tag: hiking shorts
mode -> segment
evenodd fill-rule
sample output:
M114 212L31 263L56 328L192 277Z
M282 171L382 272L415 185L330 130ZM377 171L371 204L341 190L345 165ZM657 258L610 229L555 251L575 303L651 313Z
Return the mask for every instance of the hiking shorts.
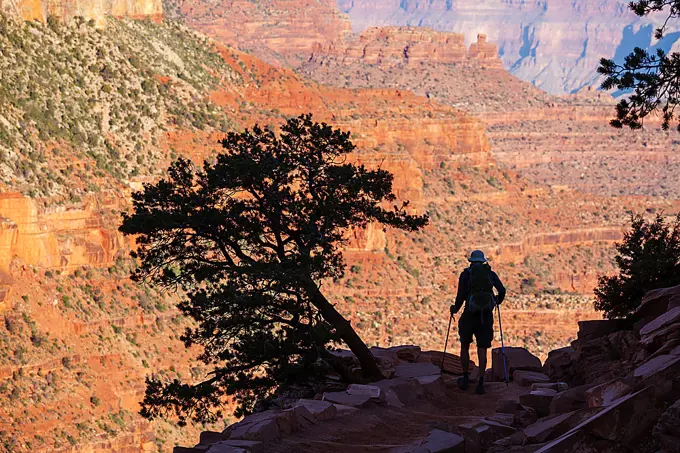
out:
M481 313L472 313L465 311L460 317L458 323L459 333L461 344L471 344L474 336L478 348L490 348L494 337L493 324L493 311L485 311Z

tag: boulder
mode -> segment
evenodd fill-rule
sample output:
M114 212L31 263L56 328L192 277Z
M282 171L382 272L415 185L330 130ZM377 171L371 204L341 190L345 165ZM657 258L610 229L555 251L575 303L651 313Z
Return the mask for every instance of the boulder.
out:
M527 427L523 430L526 436L526 442L531 444L548 442L561 436L593 415L597 413L600 409L584 409L557 415L540 419L533 424Z
M478 421L459 425L458 428L465 440L465 453L478 453L487 449L496 441L509 436L515 433L516 429L506 425L489 420L480 420Z
M413 378L423 376L441 375L441 369L437 366L431 363L405 363L407 364L402 364L395 367L395 371L394 378Z
M517 410L514 414L514 423L516 426L525 427L530 425L536 422L538 418L536 411L532 408L525 406L520 406L521 408Z
M426 393L418 379L403 378L380 381L372 384L382 389L387 404L394 407L402 407L405 405L410 405Z
M398 358L405 361L411 362L415 362L418 358L421 352L421 348L419 346L409 345L402 346L397 346L388 349L394 350Z
M680 400L678 400L665 411L659 419L654 428L653 433L659 444L662 448L663 453L680 453Z
M488 420L508 426L512 426L514 423L514 414L498 412L490 416L484 418Z
M576 430L545 445L536 451L536 453L595 453L592 449L588 447L588 439L586 433L580 430Z
M660 394L668 394L672 392L673 379L680 374L680 356L676 355L665 354L653 358L642 365L635 369L633 375L636 381L639 385L654 386Z
M447 353L444 356L442 351L425 351L420 353L417 360L419 362L426 363L430 363L440 367L443 372L456 375L462 375L463 373L462 365L459 356L453 354ZM473 367L476 365L471 361L469 366ZM444 357L443 368L442 368L442 357Z
M606 383L598 385L589 389L585 393L585 399L588 407L602 407L610 405L613 402L633 391L633 387L628 383L622 379L616 379Z
M579 321L578 324L579 328L577 336L580 341L584 342L592 340L600 337L607 336L612 333L630 327L629 321L624 319L606 319L604 320L591 320Z
M358 410L356 407L339 404L333 404L336 408L337 412L337 417L342 417L347 415L351 415L355 414Z
M322 401L326 401L338 405L349 406L357 408L362 407L366 407L374 403L374 401L369 394L357 394L351 395L344 391L342 392L328 392L323 394Z
M313 417L315 421L319 422L329 420L335 418L337 414L337 409L335 405L327 401L311 400L302 399L295 403L295 407L302 406L309 411L309 412Z
M520 403L514 399L500 399L496 401L495 407L495 411L498 412L510 414L514 414L518 410L522 409L522 405L518 404Z
M607 407L574 428L574 431L582 430L597 438L628 445L634 444L642 436L650 430L659 417L661 412L657 403L654 392L654 388L650 386L632 394L623 397L615 401Z
M568 378L571 374L569 369L571 366L575 351L573 347L568 346L556 350L550 351L546 360L543 366L543 372L552 379L558 380Z
M512 376L515 370L524 370L542 372L542 365L540 359L532 354L524 348L516 347L506 347L505 351L508 376ZM505 380L502 351L501 348L494 348L492 351L492 369L495 380L501 381Z
M542 389L540 390L536 390L524 395L520 395L519 400L521 405L530 407L534 409L539 417L547 416L550 412L550 404L557 394L556 391L548 389Z
M551 389L557 391L558 393L567 390L569 387L567 383L561 382L550 382L546 383L538 382L540 383L535 383L531 385L531 390L536 390L544 388Z
M640 306L635 310L634 315L635 319L642 320L644 324L660 316L668 311L671 300L680 295L680 285L674 287L657 289L650 291L643 296Z
M522 370L515 370L512 375L513 381L521 386L529 387L533 384L538 383L549 383L550 381L549 377L541 372Z
M586 397L585 394L588 389L592 388L592 385L581 385L558 393L553 399L550 404L550 414L556 414L570 412L587 407Z
M420 446L430 453L465 453L465 442L462 436L436 429L431 431L428 436L424 438Z
M644 338L644 337L649 335L658 330L665 327L676 323L680 323L680 307L676 307L659 316L642 327L640 331L640 337Z
M222 432L206 431L200 432L199 444L204 445L208 445L216 443L227 439Z
M207 453L264 453L264 444L258 441L240 440L227 440L213 444Z
M231 426L222 433L227 435L229 439L253 440L257 441L268 442L278 439L281 433L277 419L278 412L274 411L266 411L261 413L257 413L244 418L243 420Z
M383 402L385 397L380 387L373 385L352 384L346 389L346 393L350 395L365 395L367 396L376 402Z
M431 376L420 376L413 379L418 382L422 388L425 394L433 398L444 398L446 395L446 387L443 379L441 375L435 375Z
M173 453L206 453L209 447L207 446L189 447L175 446L173 449ZM236 452L239 453L241 452Z

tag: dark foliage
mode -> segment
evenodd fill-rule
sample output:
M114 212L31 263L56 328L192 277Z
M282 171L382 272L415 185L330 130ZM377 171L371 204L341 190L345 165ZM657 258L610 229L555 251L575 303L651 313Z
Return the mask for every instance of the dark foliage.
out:
M175 414L183 424L188 418L198 421L214 420L227 395L239 401L238 414L251 410L256 400L269 396L277 385L310 376L331 359L325 345L342 339L359 359L366 377L375 378L379 372L372 354L350 325L320 291L320 281L342 277L345 266L339 247L345 243L348 229L365 227L371 221L414 232L427 224L427 217L407 214L404 205L385 211L382 204L395 200L392 190L393 175L383 169L373 170L344 162L354 147L346 133L312 121L311 115L303 115L284 124L279 135L257 126L242 133L231 133L221 142L225 150L199 171L188 160L180 159L170 166L168 177L133 194L133 213L124 216L121 232L137 236L139 267L134 279L148 279L167 288L179 288L187 293L178 308L197 322L197 328L187 330L182 337L187 346L197 344L204 348L199 358L214 369L208 379L198 383L166 382L156 378L148 379L142 414L150 418Z
M619 269L619 275L610 277L604 276L600 277L595 293L596 297L595 308L603 312L607 318L619 318L628 316L639 306L642 296L647 292L654 289L673 286L680 284L680 215L670 224L665 223L661 214L649 223L641 215L633 216L631 230L626 233L622 243L617 244L616 264Z
M609 59L602 59L597 72L606 76L601 87L606 90L615 88L626 91L633 91L629 98L620 100L617 106L617 118L610 122L612 126L619 128L627 126L633 129L641 128L645 117L660 109L663 117L662 128L667 130L675 117L675 110L680 100L680 54L676 53L667 54L661 49L651 54L642 48L635 48L633 52L625 58L624 64L620 65ZM680 15L680 0L638 0L630 3L630 8L640 17L651 13L668 9L669 13L665 23L654 32L658 40L663 37L668 21L677 19ZM680 124L676 127L680 130Z

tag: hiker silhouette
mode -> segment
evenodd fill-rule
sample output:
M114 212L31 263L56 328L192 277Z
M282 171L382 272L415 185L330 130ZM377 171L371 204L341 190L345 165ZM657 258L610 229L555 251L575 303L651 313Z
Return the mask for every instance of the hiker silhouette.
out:
M493 309L504 301L506 290L498 276L491 268L481 250L474 250L469 257L470 266L461 273L455 302L450 308L451 316L457 313L463 305L466 305L458 321L459 334L461 345L461 363L464 375L457 380L461 390L467 390L469 383L469 368L470 358L469 349L474 336L477 346L480 374L476 391L479 395L484 393L484 374L487 362L487 349L491 347L494 334L493 325ZM498 292L497 297L493 291L493 287Z

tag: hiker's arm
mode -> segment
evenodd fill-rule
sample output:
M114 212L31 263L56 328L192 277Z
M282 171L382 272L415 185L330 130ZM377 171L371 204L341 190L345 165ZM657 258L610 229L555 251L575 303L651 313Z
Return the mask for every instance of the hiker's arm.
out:
M468 280L464 271L459 278L458 289L456 299L454 304L452 307L452 314L458 312L465 301L467 297L469 291L468 284Z
M494 271L492 274L492 277L494 286L498 292L497 304L501 304L502 303L506 295L506 290L504 286L498 276Z

